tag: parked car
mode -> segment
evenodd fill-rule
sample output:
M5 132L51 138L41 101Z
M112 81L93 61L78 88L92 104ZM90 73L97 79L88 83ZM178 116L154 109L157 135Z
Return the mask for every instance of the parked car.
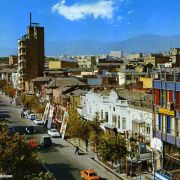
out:
M60 133L56 130L58 129L49 129L48 131L48 135L50 135L52 137L60 137Z
M29 114L27 115L28 119L33 120L37 119L36 118L36 115L34 114Z
M81 177L85 180L100 180L101 178L102 177L98 176L96 172L94 171L96 170L90 169L86 170L81 170L80 173Z
M52 141L50 136L46 135L42 136L40 143L41 146L44 147L50 147L52 145Z
M38 125L43 125L44 123L44 121L40 119L36 119L35 118L34 123Z
M35 132L35 128L33 126L29 126L25 128L26 133L29 134L34 134Z
M33 148L37 148L38 147L38 143L36 139L32 138L29 140L29 145Z

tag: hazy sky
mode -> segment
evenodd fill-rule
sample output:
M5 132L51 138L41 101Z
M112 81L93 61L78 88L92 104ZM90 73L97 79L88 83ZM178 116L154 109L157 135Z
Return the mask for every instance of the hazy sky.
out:
M180 34L180 0L60 0L0 0L0 46L9 47L17 47L17 39L26 33L26 27L29 23L29 12L32 12L33 22L38 22L45 27L45 38L46 42L59 40L66 41L87 39L91 40L112 41L119 41L141 34L154 34L167 35Z

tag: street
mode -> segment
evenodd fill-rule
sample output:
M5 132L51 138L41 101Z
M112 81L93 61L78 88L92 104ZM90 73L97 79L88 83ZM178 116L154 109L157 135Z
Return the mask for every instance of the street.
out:
M45 167L53 173L58 180L77 180L81 179L79 171L82 170L91 168L95 170L96 170L97 174L103 178L104 179L109 179L114 180L118 179L117 177L109 172L103 167L101 166L93 160L91 158L93 157L90 154L81 152L80 155L75 155L75 147L66 141L60 138L52 138L53 144L53 146L39 151L41 157ZM32 121L25 118L21 118L21 107L17 107L9 103L9 99L4 95L0 94L0 116L1 118L5 118L9 121L9 126L14 127L12 126L17 126L17 130L23 133L25 126L27 126L31 125L35 126L36 132L34 136L40 139L44 134L42 126L35 125Z

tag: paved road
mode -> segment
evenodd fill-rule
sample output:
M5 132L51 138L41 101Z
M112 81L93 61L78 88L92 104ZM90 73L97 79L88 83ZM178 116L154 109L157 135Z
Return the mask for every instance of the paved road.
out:
M45 165L55 176L58 180L77 180L81 179L79 172L81 169L85 169L92 168L96 170L98 174L99 175L105 179L117 180L118 178L113 175L107 171L93 160L91 158L89 154L81 153L81 155L75 155L75 147L70 144L66 141L62 139L58 138L53 138L53 146L50 148L45 149L40 151L40 154ZM34 135L39 139L41 138L43 132L41 126L36 126L32 121L25 119L21 118L21 109L22 108L11 105L7 97L0 94L0 117L6 118L9 122L10 127L11 126L16 126L22 128L23 130L25 126L31 125L35 126L36 130L39 134Z

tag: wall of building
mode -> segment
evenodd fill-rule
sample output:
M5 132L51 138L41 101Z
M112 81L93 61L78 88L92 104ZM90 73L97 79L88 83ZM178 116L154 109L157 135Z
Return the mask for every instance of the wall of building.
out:
M54 69L69 68L77 68L78 66L77 62L71 62L58 60L56 61L49 61L49 69Z
M152 79L151 78L141 77L140 76L139 81L142 81L143 83L143 89L148 89L152 88Z
M136 132L138 136L138 133L146 138L143 138L147 141L150 141L152 138L153 137L152 124L153 118L152 120L153 115L152 117L152 112L149 112L147 111L134 108L131 107L130 110L130 116L131 122L130 120L131 126L132 127L136 127L132 125L134 124L133 123L137 125L137 129L132 129L133 133L135 133Z

